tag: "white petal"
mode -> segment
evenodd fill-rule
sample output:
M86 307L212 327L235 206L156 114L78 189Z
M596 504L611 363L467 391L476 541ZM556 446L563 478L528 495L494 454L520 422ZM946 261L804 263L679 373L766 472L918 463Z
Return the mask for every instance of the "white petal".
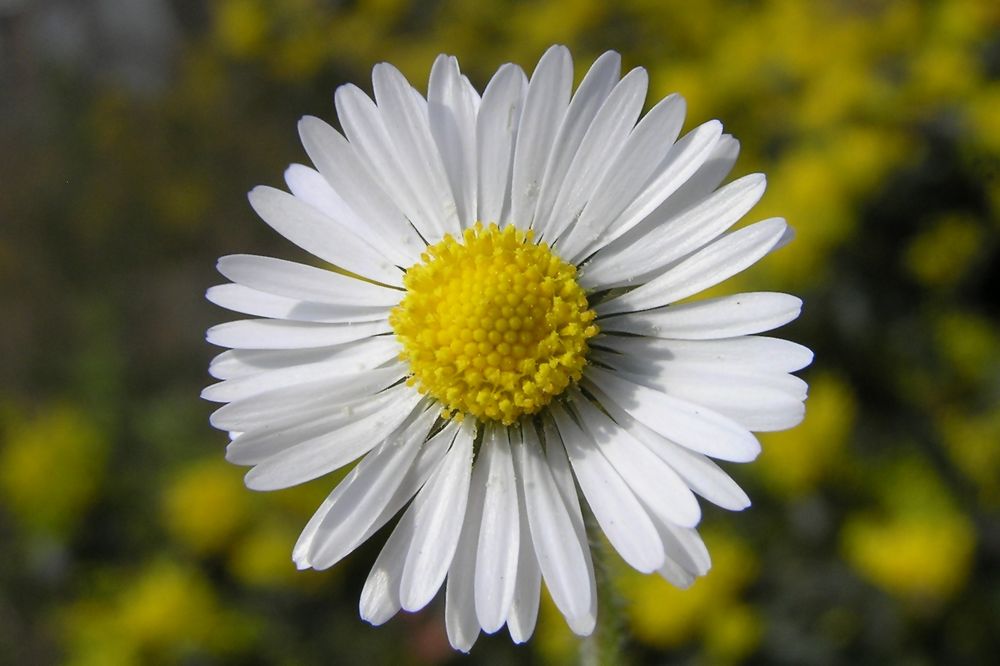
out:
M419 235L357 154L354 148L339 132L318 118L307 116L300 120L298 128L303 145L318 170L337 193L366 225L378 239L379 245L397 265L408 266L416 262L425 246Z
M688 589L694 582L697 577L680 566L668 557L665 562L664 566L656 572L662 577L662 578L679 589Z
M622 234L641 220L684 182L710 154L712 147L721 134L721 123L711 121L695 129L678 142L673 144L683 121L685 106L683 99L672 95L660 102L635 127L594 193L591 201L581 214L579 221L559 243L561 256L574 261Z
M799 378L784 373L732 372L725 368L708 368L702 365L687 365L670 362L652 363L618 355L594 352L591 358L614 369L624 378L647 386L679 399L704 406L731 419L749 430L758 431L772 431L786 429L798 424L803 419L807 385Z
M390 289L355 278L314 267L273 258L251 255L229 255L219 259L217 267L220 273L234 282L265 292L294 299L337 305L393 306L401 300L405 292L397 289Z
M654 520L669 558L689 572L696 575L705 575L711 567L711 560L707 549L696 529L680 527L664 521Z
M401 241L410 237L399 227L394 228L395 234L388 234L375 223L380 220L369 218L363 219L330 184L320 172L300 164L293 164L285 171L285 179L291 193L342 225L357 237L367 241L377 248L380 254L397 266L406 266L419 256L419 249L414 257L406 251Z
M727 418L707 409L624 379L620 375L590 365L585 372L585 377L604 391L608 398L645 425L665 437L687 448L716 458L738 462L746 462L755 458L760 452L760 444L749 431Z
M786 294L773 292L750 292L663 307L655 309L607 317L599 320L600 330L622 332L657 337L688 340L697 340L727 338L763 332L783 325L797 318L801 311L802 299ZM615 309L620 306L608 306Z
M519 540L519 522L516 483L506 427L492 426L487 429L481 450L484 464L487 468L486 492L477 548L475 580L475 599L476 615L484 631L489 634L497 631L506 620L515 589Z
M439 465L458 432L458 425L452 421L420 447L417 456L394 492L378 498L373 498L373 511L381 508L373 520L369 514L364 516L364 523L353 520L339 521L340 512L354 517L354 505L347 501L334 512L332 505L322 520L322 529L330 531L318 534L308 546L307 560L314 569L323 569L331 567L369 538L401 510L413 497Z
M409 510L414 512L416 534L406 559L400 586L400 597L404 610L415 611L424 607L438 591L450 566L460 536L469 490L473 449L473 440L467 430L459 433L444 460L417 495Z
M615 421L674 469L677 473L692 490L709 501L723 508L736 511L744 509L750 505L749 497L721 468L705 456L686 449L662 437L633 418L612 401L601 391L592 386L594 397Z
M569 168L592 122L620 76L620 55L613 51L607 51L596 60L587 73L572 98L552 145L552 149L540 185L540 191L532 225L540 239L546 237L546 227L551 215L553 205L562 187Z
M399 594L399 588L404 561L415 533L413 515L408 511L398 523L380 553L364 585L359 604L359 611L362 619L376 626L383 624L399 612L401 605Z
M213 427L225 430L250 431L260 429L274 429L284 423L301 423L317 417L337 417L340 411L345 420L357 415L358 411L351 403L369 399L374 394L397 382L404 376L406 369L402 364L390 367L350 374L346 373L304 383L276 387L244 398L237 399L215 411L210 418ZM362 411L369 406L366 402L360 406Z
M590 604L586 610L577 614L569 614L563 610L567 623L572 631L579 636L589 636L595 628L597 613L597 598L596 581L587 532L585 527L573 474L559 431L551 418L546 418L542 420L545 444L545 459L560 497L568 512L576 537L576 541L580 543L586 563L587 585L589 592L580 589L578 593L589 598Z
M649 282L623 295L600 304L595 310L600 314L611 314L649 309L669 304L714 286L754 264L781 242L787 229L785 221L779 218L773 218L749 226L727 235L691 255Z
M387 320L370 322L335 324L327 324L269 319L252 319L228 322L211 327L206 334L206 338L209 343L225 347L245 349L295 349L331 346L390 332L391 328Z
M678 189L712 156L714 148L721 135L721 124L711 121L694 130L673 145L663 160L657 167L655 174L644 190L631 199L631 203L599 233L572 255L576 259L584 256L620 237L642 221ZM626 144L623 153L631 148ZM652 140L639 136L639 140ZM584 218L588 218L585 210Z
M530 80L519 128L514 158L511 195L512 201L511 223L523 229L531 226L546 167L556 134L565 114L570 98L573 80L572 60L568 49L562 46L551 46L541 58Z
M209 374L213 377L221 380L240 379L270 371L282 369L294 366L319 362L335 357L344 351L364 342L352 342L341 346L294 350L227 350L217 355L210 363Z
M688 527L696 526L701 517L701 511L692 492L674 470L581 395L575 389L570 396L570 401L579 418L584 431L590 436L599 451L621 476L632 492L655 514L666 520Z
M289 487L317 478L339 468L366 453L392 434L410 416L420 397L415 390L399 396L396 403L374 414L351 423L327 434L300 443L257 465L245 475L245 484L253 490L271 490Z
M328 354L317 362L292 365L272 370L259 372L250 376L223 381L205 388L200 396L204 399L221 402L230 402L247 398L264 392L295 385L334 378L340 375L353 374L371 370L397 357L400 349L398 341L389 336L380 336L348 345L344 352L337 354Z
M517 471L523 486L525 513L538 564L554 603L566 617L578 617L587 615L591 605L589 581L593 576L586 553L590 547L577 532L546 461L534 425L524 425L523 441L514 446ZM561 443L552 443L552 447L561 447Z
M466 82L462 77L456 58L440 54L432 67L428 88L428 112L431 132L438 147L454 198L459 222L463 228L471 226L476 220L476 189L477 185L476 160L476 103Z
M348 84L339 87L335 94L335 102L339 119L346 135L360 160L393 202L427 242L433 243L440 239L442 231L441 222L425 209L427 194L418 192L416 179L400 158L400 150L391 138L380 110L366 94L354 85ZM403 130L397 128L397 133Z
M340 323L370 321L388 318L389 308L385 306L351 305L336 305L299 300L271 294L238 284L225 284L210 287L206 293L207 300L221 307L237 312L254 316L299 321L326 323Z
M573 421L560 405L553 403L549 410L554 417L567 453L580 487L598 523L615 549L629 565L641 572L649 573L663 566L665 555L662 544L648 515L620 475L608 461L597 449L596 444Z
M615 87L604 102L579 146L554 202L540 201L535 223L540 239L559 238L569 225L575 223L622 148L641 111L648 84L648 75L644 69L636 68L627 74Z
M630 336L606 335L592 339L591 346L609 348L628 356L651 359L675 361L679 363L715 365L731 368L754 368L777 372L792 372L808 366L813 358L813 354L807 347L785 340L761 336L748 336L711 340L683 340Z
M386 128L395 148L395 156L412 182L427 226L436 229L438 234L428 242L436 242L446 233L457 234L461 228L457 215L456 206L441 157L432 135L429 122L427 106L398 69L387 63L379 63L374 67L372 77L375 97Z
M584 272L589 282L598 282L603 286L626 284L631 280L658 273L660 269L698 249L716 238L741 218L759 201L766 187L766 180L762 174L752 174L731 183L695 205L674 216L669 210L665 217L644 221L643 225L624 235L617 241L604 247L588 262Z
M359 536L375 522L402 482L422 447L422 443L437 417L438 411L432 408L427 410L412 422L399 440L387 439L361 461L329 495L303 530L293 550L293 559L299 568L316 567L317 555L349 545L352 550Z
M486 490L487 468L480 457L474 465L461 536L448 573L446 588L445 620L448 639L453 648L468 653L480 634L480 625L476 615L475 602L475 578L477 549ZM463 423L463 428L472 429L470 418Z
M517 472L518 510L520 531L515 590L507 620L507 626L513 641L517 643L524 643L531 637L537 620L540 598L541 573L535 552L528 523L526 504L526 478ZM516 453L523 445L520 430L510 430L515 460L515 466L519 471L518 458L524 455Z
M653 220L663 220L680 213L707 197L718 188L731 171L739 154L740 144L732 135L723 134L713 148L710 156L693 175L665 200L642 222L635 228L636 230Z
M478 192L477 205L478 209L477 220L487 223L502 223L510 211L510 189L514 149L527 85L527 80L522 70L514 64L506 64L500 68L491 80L484 93L481 108L477 118Z
M344 222L328 216L313 207L290 194L267 186L259 186L250 191L248 197L252 207L265 222L283 236L306 251L328 262L357 274L388 285L397 286L402 285L402 272L395 266L367 240L355 235Z

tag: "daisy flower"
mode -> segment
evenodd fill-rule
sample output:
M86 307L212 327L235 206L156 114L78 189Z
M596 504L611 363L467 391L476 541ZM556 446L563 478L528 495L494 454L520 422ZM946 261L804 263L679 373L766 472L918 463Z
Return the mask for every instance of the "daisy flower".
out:
M740 148L714 119L679 137L685 111L683 98L671 94L641 116L649 76L639 67L622 76L617 52L599 56L574 92L571 53L557 45L545 53L529 79L515 64L501 66L480 96L452 58L442 55L433 64L426 99L389 63L373 69L374 100L353 84L337 88L335 102L342 133L316 117L303 117L298 131L314 168L293 164L284 175L290 192L259 186L249 194L251 206L275 231L328 265L322 268L261 256L223 256L217 267L231 282L208 290L209 301L252 317L210 328L208 341L230 349L214 359L205 399L227 403L212 414L212 425L232 433L226 459L251 468L245 483L256 491L290 487L354 464L307 524L291 555L299 568L331 568L401 512L364 586L359 609L364 620L380 625L399 611L422 609L444 586L445 622L451 645L467 652L481 632L497 632L505 623L514 641L527 641L535 626L542 580L574 633L591 633L599 609L584 514L589 512L612 547L633 567L685 587L710 568L709 555L695 528L701 516L696 494L731 511L749 506L746 494L711 459L750 462L761 450L753 432L786 429L801 421L807 384L790 374L811 362L809 349L759 334L796 318L802 302L791 295L763 292L689 300L756 262L791 237L783 219L770 219L729 231L762 196L766 179L757 173L723 184Z

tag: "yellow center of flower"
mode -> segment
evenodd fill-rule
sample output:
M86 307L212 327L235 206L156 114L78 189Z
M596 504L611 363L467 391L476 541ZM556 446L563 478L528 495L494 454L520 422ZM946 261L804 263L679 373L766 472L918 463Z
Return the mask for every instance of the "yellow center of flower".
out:
M405 275L406 296L392 311L388 320L402 345L401 358L408 362L412 374L407 383L443 403L445 417L460 419L466 415L513 424L520 416L537 412L579 379L587 360L588 340L598 332L583 289L576 283L576 268L560 259L546 244L532 243L532 232L478 224L457 241L450 235L427 249Z

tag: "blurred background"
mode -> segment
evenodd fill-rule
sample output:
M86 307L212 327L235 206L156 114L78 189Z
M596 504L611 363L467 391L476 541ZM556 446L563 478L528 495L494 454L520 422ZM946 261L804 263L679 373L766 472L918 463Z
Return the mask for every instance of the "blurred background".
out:
M580 648L551 604L544 602L535 639L519 649L504 635L480 638L471 658L459 658L446 646L441 602L375 630L357 618L357 598L384 534L328 573L295 572L289 549L334 478L263 496L244 489L241 470L222 460L226 437L207 426L211 406L198 398L213 349L203 341L205 327L232 317L203 300L218 255L245 252L301 258L252 214L244 195L256 183L279 185L286 164L307 159L297 140L296 120L309 113L334 121L332 90L350 80L369 90L369 68L381 59L396 63L422 92L435 54L452 53L480 89L503 61L531 68L548 44L569 44L580 76L603 49L619 49L626 65L649 68L652 101L677 90L689 100L688 128L717 117L744 145L734 175L765 171L770 189L750 219L784 215L797 230L797 240L726 288L781 289L805 297L803 317L780 333L816 350L806 421L794 431L762 437L765 452L754 465L728 466L756 503L739 516L707 507L702 527L715 563L709 575L684 592L613 563L609 572L623 599L616 611L627 636L625 655L637 664L993 664L1000 647L1000 245L1000 8L994 0L743 0L739 1L589 0L0 0L0 664L132 664L575 663Z

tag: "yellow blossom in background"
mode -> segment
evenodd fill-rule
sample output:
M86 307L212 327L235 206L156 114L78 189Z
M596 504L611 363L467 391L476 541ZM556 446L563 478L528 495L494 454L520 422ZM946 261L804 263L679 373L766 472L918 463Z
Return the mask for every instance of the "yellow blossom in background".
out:
M109 445L104 434L81 408L67 404L47 406L31 416L12 415L2 431L3 440L0 444L0 498L7 509L28 529L55 537L68 537L94 501L103 481Z
M224 51L236 57L249 57L259 53L266 47L269 19L266 3L261 0L222 0L214 4L216 40Z
M810 492L840 463L840 457L853 430L857 407L855 398L850 386L843 380L832 374L823 373L810 376L810 392L804 421L794 435L780 432L759 434L763 451L753 470L762 480L766 488L773 492L794 498Z
M318 579L329 577L329 573L299 572L289 556L288 543L294 543L300 531L297 526L286 521L269 520L257 526L234 544L228 563L228 567L235 577L245 584L260 587L273 587L294 586L304 590L318 590L323 587L317 585Z
M899 463L886 473L879 476L884 494L882 512L857 514L848 519L841 532L841 545L845 558L863 577L892 595L911 602L939 602L947 600L959 590L969 575L975 543L975 535L971 521L955 507L953 501L933 470L916 460Z
M1000 157L1000 115L997 111L1000 106L1000 83L994 82L979 89L969 102L969 116L972 133L978 143L995 157Z
M929 287L946 287L954 285L966 275L973 259L981 250L983 238L983 231L974 221L966 216L950 215L938 221L931 227L914 238L907 248L904 258L907 270L919 281Z
M934 334L938 345L938 349L960 377L968 380L979 381L996 376L1000 368L1000 335L995 325L986 317L977 313L965 312L955 309L936 318Z
M150 562L131 577L117 585L115 593L109 598L86 598L70 606L61 619L67 662L72 666L91 666L160 663L178 663L200 654L224 654L237 649L252 637L253 623L219 606L210 583L196 571L174 561L164 559Z
M1000 447L995 444L1000 441L1000 406L994 404L992 408L980 414L968 414L953 410L947 411L939 421L946 451L955 465L975 484L979 500L985 505L994 508L1000 506Z
M181 468L165 488L162 508L165 525L172 536L195 552L201 554L216 552L228 546L236 534L246 524L252 498L247 495L240 474L220 458L214 457Z

